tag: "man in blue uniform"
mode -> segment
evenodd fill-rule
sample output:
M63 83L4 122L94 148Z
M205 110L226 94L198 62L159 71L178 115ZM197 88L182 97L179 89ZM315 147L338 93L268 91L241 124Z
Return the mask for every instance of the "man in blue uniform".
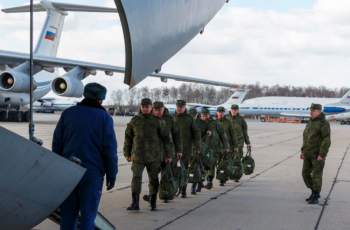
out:
M68 159L74 156L82 161L81 166L88 169L80 182L75 189L60 207L61 213L61 230L76 229L79 210L81 213L81 230L93 230L95 226L94 221L96 217L99 204L102 193L103 181L106 173L107 190L111 190L114 186L118 169L117 144L112 118L101 105L106 95L106 88L100 84L94 83L88 83L84 89L84 99L75 106L67 109L63 112L55 130L52 145L52 151Z

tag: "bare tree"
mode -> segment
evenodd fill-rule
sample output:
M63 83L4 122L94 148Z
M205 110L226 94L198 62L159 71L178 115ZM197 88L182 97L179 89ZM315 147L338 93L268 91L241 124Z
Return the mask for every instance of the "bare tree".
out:
M114 106L120 106L122 104L123 98L123 91L119 89L117 90L113 90L111 94L111 101Z

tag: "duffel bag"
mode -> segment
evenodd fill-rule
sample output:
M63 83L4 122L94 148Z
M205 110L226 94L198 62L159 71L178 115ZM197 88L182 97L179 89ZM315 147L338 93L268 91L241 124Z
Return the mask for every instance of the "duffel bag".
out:
M213 168L215 166L216 162L216 156L215 158L214 153L209 147L209 134L207 134L203 137L202 141L202 145L200 153L202 161L203 166L209 170Z
M230 177L231 180L239 180L243 175L243 165L240 156L238 152L234 152L233 157L233 172Z
M202 182L202 176L203 178L202 171L202 170L200 162L198 155L199 154L194 154L194 155L193 159L188 168L188 179L189 177L188 183L198 183Z
M159 195L159 199L164 200L170 200L174 199L175 194L177 191L176 185L176 181L174 179L172 169L170 163L166 163L164 169L162 169L161 176L161 178L158 191Z
M251 155L251 148L249 147L248 146L246 155L242 160L244 172L245 175L249 175L253 173L254 172L255 164L254 160Z
M225 152L222 158L219 162L217 168L216 179L221 180L223 180L227 178L228 177L230 177L233 172L233 165L232 158L229 153L227 153Z
M176 188L175 197L178 197L180 193L182 188L188 184L188 176L187 171L185 168L183 161L180 159L178 162L177 166L174 168L173 169L173 173L174 179L176 183Z

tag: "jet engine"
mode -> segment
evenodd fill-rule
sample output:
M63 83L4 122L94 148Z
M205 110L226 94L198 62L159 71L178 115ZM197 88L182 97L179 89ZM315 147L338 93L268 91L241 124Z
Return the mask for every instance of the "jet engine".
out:
M74 77L61 76L54 79L51 84L52 91L57 95L59 96L70 97L81 97L83 94L84 90L84 86L82 82L78 79Z
M30 77L28 74L12 70L8 71L6 71L0 74L0 88L7 91L22 93L26 93L30 92ZM34 79L33 90L37 89L37 84Z

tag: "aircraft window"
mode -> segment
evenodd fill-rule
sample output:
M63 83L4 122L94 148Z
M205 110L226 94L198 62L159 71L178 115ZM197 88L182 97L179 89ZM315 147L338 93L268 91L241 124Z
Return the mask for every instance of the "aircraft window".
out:
M295 110L295 108L292 109Z

